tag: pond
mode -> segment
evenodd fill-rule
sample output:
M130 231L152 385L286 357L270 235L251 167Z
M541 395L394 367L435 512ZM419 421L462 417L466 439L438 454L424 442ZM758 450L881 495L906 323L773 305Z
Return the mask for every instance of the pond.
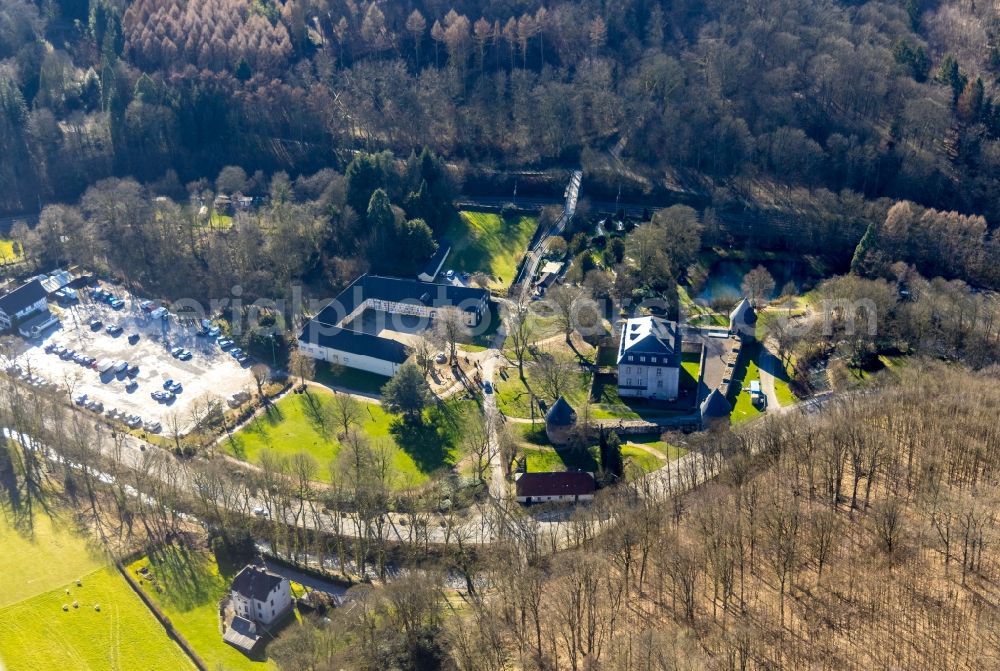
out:
M734 304L743 294L741 286L745 274L758 265L763 265L775 279L775 291L779 292L791 280L799 291L805 283L815 277L811 267L807 261L796 259L771 259L759 261L722 259L715 262L708 274L708 278L701 290L695 297L699 303L709 304L715 301L731 300Z

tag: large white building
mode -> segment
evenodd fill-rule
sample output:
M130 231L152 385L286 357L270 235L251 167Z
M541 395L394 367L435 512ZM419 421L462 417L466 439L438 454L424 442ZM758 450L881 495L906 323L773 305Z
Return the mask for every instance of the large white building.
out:
M39 280L35 279L0 297L0 332L11 328L16 324L33 315L47 309L47 292Z
M676 399L679 392L681 349L681 338L676 322L652 316L628 319L622 328L617 359L618 369L618 392L620 397L635 397L664 400Z
M458 308L465 317L466 324L471 327L477 326L488 312L489 293L484 290L466 287L371 275L362 275L332 301L304 327L298 338L300 351L312 358L391 377L409 356L406 347L398 341L377 336L352 326L366 311L390 315L400 315L430 320L436 318L441 310L448 308Z
M292 603L289 580L258 566L248 565L235 577L231 586L230 599L235 615L255 623L267 626L287 612L291 607Z

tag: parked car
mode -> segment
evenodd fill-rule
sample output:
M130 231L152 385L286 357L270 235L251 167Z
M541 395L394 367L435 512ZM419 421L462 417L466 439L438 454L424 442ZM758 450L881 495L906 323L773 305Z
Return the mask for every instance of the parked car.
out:
M137 428L142 425L142 420L140 416L136 415L129 415L125 420L127 425L131 428Z
M237 358L237 362L241 364L245 364L249 362L251 360L250 359L249 355L245 354L245 353L240 355Z
M233 346L235 344L231 340L225 339L221 339L217 341L221 349L225 350Z
M183 348L179 347L175 347L170 350L171 355L176 358L180 356L180 354L184 351Z
M487 380L488 381L485 381L483 386L485 394L492 394L493 390L493 387L491 382Z
M131 378L135 378L138 374L140 369L138 365L130 365L128 369L126 370L126 374Z
M113 368L114 374L120 374L128 370L130 364L126 361L118 361Z
M73 400L77 406L85 406L88 400L86 394L80 394L75 396Z
M72 359L72 357L76 354L75 350L69 349L64 349L59 355L61 359L66 360Z
M209 337L213 338L217 338L221 334L221 330L218 326L214 326L209 328L207 333Z
M152 422L148 422L144 423L143 428L147 431L151 433L159 433L162 429L161 423L157 421Z
M131 379L126 383L125 388L127 392L131 392L138 388L138 383L135 379Z
M128 342L133 345L137 343L140 339L140 334L135 332L128 334Z
M106 331L108 334L116 337L121 334L123 330L121 326L116 324L112 324L106 327Z
M112 308L116 310L122 309L125 305L125 301L117 298L113 298L109 303Z
M232 348L234 349L230 350L229 354L235 358L236 358L243 354L243 350L240 348Z
M269 516L269 511L262 507L258 506L258 507L253 508L252 513L256 516L261 517L265 517Z
M162 385L163 389L168 389L175 383L173 379L169 378L168 379L164 381Z
M178 359L185 361L190 360L193 356L191 352L187 349L183 349L177 356Z
M179 394L182 390L182 386L180 382L174 382L171 386L166 389L173 394Z

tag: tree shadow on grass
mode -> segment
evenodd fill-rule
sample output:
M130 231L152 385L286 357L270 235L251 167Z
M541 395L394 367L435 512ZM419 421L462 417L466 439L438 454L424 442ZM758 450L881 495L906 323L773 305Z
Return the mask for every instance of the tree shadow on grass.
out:
M160 598L171 606L183 611L188 611L220 598L224 590L225 580L213 572L211 557L204 552L194 551L175 544L171 544L151 551L149 555L150 566L161 589Z
M451 466L451 449L454 443L450 434L439 422L431 419L419 423L398 418L391 422L389 431L398 446L412 458L420 471L424 473L430 473L442 467Z

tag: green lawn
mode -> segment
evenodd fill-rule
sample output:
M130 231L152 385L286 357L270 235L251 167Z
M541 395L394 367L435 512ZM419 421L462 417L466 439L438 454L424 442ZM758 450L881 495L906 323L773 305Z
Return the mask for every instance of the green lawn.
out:
M8 671L93 670L118 669L122 671L193 669L193 665L102 553L95 551L82 536L75 534L71 517L58 517L54 520L42 514L34 515L32 534L13 528L5 510L0 510L0 581L0 666Z
M345 389L358 393L376 396L380 396L382 387L388 382L390 378L365 371L343 366L332 368L328 362L317 362L314 380L328 386Z
M131 575L142 580L141 587L170 620L177 631L181 633L210 669L224 669L228 671L253 671L277 668L273 663L251 659L222 640L218 612L218 602L228 591L234 569L221 570L213 555L206 551L189 551L171 546L151 557L145 557L127 566ZM149 578L143 578L139 572L142 567L149 567L150 575L155 577L161 591L157 591Z
M791 390L787 381L775 378L775 393L779 402L782 407L795 404L797 400L795 396Z
M98 549L87 542L82 536L72 533L73 521L70 515L54 510L54 518L41 514L34 515L31 530L17 529L7 520L8 510L0 507L0 572L3 587L0 591L0 608L50 590L99 569L107 564L107 557Z
M301 451L313 455L318 465L317 479L328 482L332 479L333 462L340 448L338 429L325 414L333 400L333 393L311 388L308 394L287 394L267 412L260 415L223 445L225 450L237 458L258 463L264 450L270 449L279 454L288 455ZM433 471L456 462L464 413L469 411L468 402L453 400L427 410L427 420L422 427L403 427L395 432L392 427L396 419L374 403L361 403L363 420L360 428L373 443L383 442L391 448L395 488L404 489L423 485Z
M730 395L731 400L735 397L731 419L734 425L754 418L762 413L752 402L748 388L751 381L760 379L758 366L756 362L761 346L757 343L753 343L746 346L741 353L735 373Z
M453 248L446 264L449 268L470 273L481 271L491 276L493 285L498 288L508 285L513 281L519 262L525 253L538 224L536 217L517 215L505 220L496 212L462 211L450 227L446 237L452 242Z
M651 434L641 434L622 436L622 440L626 445L631 444L639 444L659 452L661 456L668 460L674 460L686 454L688 450L684 448L668 443L662 440L660 435L653 433Z
M14 242L8 239L0 238L0 265L12 263L18 261L22 258L22 254L15 254L14 249Z

